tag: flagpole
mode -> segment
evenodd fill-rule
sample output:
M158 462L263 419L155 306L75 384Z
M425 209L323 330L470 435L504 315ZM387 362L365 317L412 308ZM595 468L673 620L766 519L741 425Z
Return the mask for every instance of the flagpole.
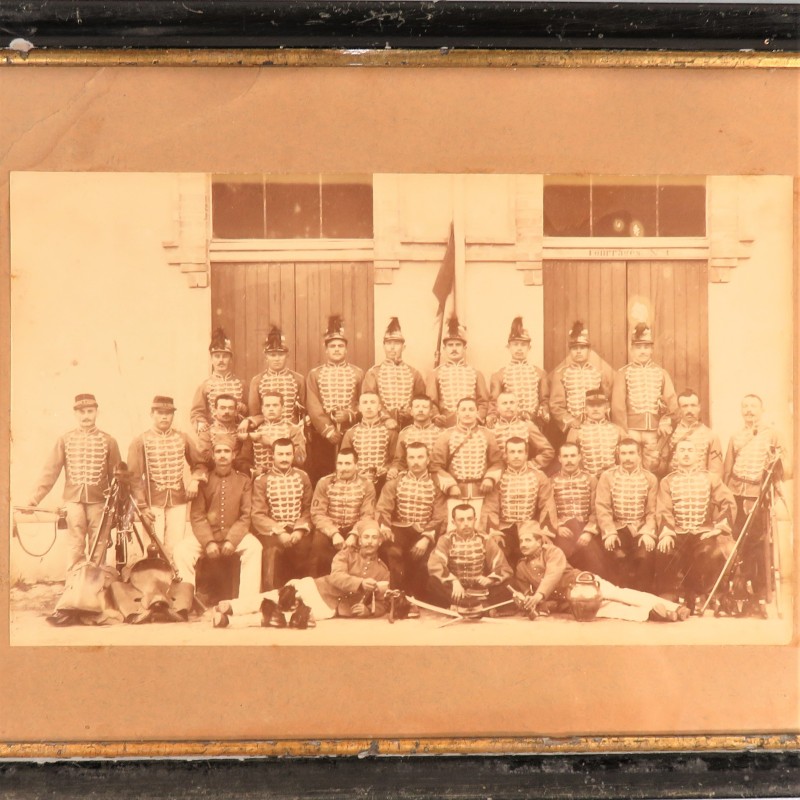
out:
M453 216L453 229L455 250L454 256L453 295L453 310L462 325L467 325L466 300L466 295L464 291L466 272L465 207L464 203L465 187L465 175L454 175L452 188Z

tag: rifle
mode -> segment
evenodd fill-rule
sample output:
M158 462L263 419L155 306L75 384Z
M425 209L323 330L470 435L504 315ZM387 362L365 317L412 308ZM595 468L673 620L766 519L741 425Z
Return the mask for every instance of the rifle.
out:
M776 450L765 470L758 495L742 527L735 543L713 587L700 611L700 615L703 615L717 592L724 579L734 563L734 561L741 549L741 546L750 530L758 512L771 493L770 489L773 485L776 467L780 460L780 453Z

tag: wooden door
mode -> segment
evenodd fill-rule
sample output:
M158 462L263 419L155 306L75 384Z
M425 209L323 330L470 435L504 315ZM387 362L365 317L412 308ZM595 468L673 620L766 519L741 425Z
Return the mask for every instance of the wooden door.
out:
M704 408L708 410L708 278L706 261L638 261L545 261L543 267L544 311L544 367L548 372L555 368L567 354L567 332L575 320L581 320L588 325L593 348L616 370L627 363L630 332L637 321L647 321L653 326L655 338L654 359L668 370L678 392L690 387L698 392Z
M373 308L374 267L370 262L326 263L291 262L287 263L235 263L211 264L212 328L222 324L234 344L234 373L246 381L264 368L263 344L272 324L279 324L285 334L289 351L288 366L304 375L323 360L324 348L322 340L330 313L342 315L348 342L348 360L366 370L374 363Z

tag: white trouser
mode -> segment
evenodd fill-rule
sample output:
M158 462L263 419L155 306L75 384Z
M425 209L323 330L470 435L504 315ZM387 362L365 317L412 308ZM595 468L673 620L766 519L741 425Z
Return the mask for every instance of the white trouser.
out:
M154 525L154 530L168 557L172 558L176 545L185 538L187 523L187 503L164 507L150 507L155 518Z
M101 523L104 503L95 503L66 502L67 538L67 571L87 558L87 551ZM108 542L98 542L98 553L105 553Z
M278 603L278 590L271 590L263 593L246 594L240 593L239 597L230 601L232 615L228 623L229 627L241 628L246 627L260 627L262 619L260 608L263 599L268 599ZM309 577L287 581L287 585L293 585L300 600L310 607L316 621L328 619L335 617L335 611L323 599L318 590L314 579Z
M262 545L252 534L248 533L240 541L235 551L240 557L240 566L239 597L246 597L258 594L260 589ZM195 571L196 563L203 554L204 548L192 533L176 544L173 556L176 569L182 581L195 585Z
M668 611L675 611L679 606L678 604L661 598L650 593L632 589L619 587L600 577L596 576L600 589L603 602L597 614L597 618L617 619L643 622L648 620L650 612L656 604L660 604Z

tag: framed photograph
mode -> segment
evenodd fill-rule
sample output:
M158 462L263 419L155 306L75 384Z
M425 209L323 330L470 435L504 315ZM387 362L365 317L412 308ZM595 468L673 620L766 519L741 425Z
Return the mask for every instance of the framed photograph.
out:
M16 43L0 69L0 261L5 328L3 412L10 421L0 460L5 544L0 549L0 666L0 755L8 757L553 753L797 748L799 728L795 392L798 232L798 64L795 53L335 50L49 51ZM287 447L298 507L286 527L266 486ZM421 494L403 496L408 475L429 479L445 509L414 522ZM415 473L402 429L437 427ZM614 481L627 463L639 478L635 498ZM330 472L340 484L367 485L359 497L332 494ZM542 586L548 559L562 562L553 587ZM617 438L601 447L592 439L595 422ZM428 412L412 416L413 396L428 395ZM351 583L326 583L339 562ZM276 390L270 374L300 375ZM526 475L524 492L507 486L515 473ZM238 494L226 521L224 491ZM372 453L374 426L387 456ZM583 474L586 498L568 481ZM544 565L525 584L525 564ZM262 425L286 425L270 439ZM231 397L232 418L216 413ZM99 596L96 609L73 599Z

